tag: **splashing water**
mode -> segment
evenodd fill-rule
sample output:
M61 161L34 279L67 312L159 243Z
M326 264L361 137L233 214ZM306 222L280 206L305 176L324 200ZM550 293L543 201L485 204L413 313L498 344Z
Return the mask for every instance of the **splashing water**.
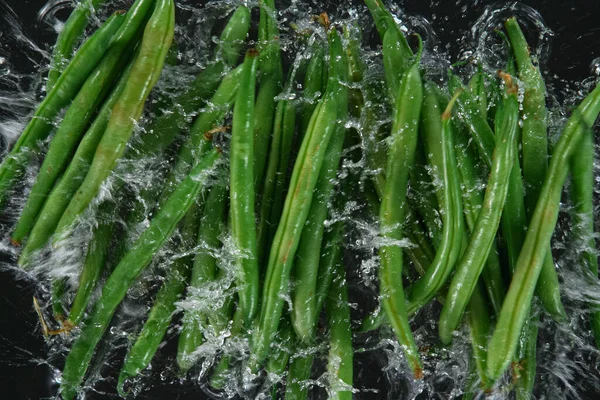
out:
M221 235L222 247L216 249L202 243L192 248L182 248L178 234L171 238L131 289L112 322L111 327L97 351L84 384L87 391L103 398L115 398L116 377L124 356L144 322L154 296L174 261L204 249L216 257L220 278L200 288L191 289L177 302L174 321L150 367L132 383L132 393L141 398L162 398L183 392L211 398L269 398L273 385L285 381L286 376L269 374L260 388L241 362L229 371L231 377L222 392L211 391L207 383L213 364L223 355L243 360L249 353L249 340L233 336L231 323L221 333L208 326L203 326L204 342L193 354L201 361L184 379L173 364L181 316L188 309L212 312L235 298L235 259L244 255L235 247L229 231ZM50 317L50 279L67 276L70 288L76 288L91 234L102 218L111 218L119 229L129 231L127 241L132 242L151 221L154 205L143 203L144 219L136 226L129 226L118 212L108 217L99 214L99 204L111 200L123 209L142 199L141 191L151 189L159 191L176 150L171 148L165 154L140 160L125 156L83 216L74 234L57 249L45 248L36 255L33 268L24 272L15 265L18 250L7 242L10 230L23 207L41 161L38 155L28 167L23 183L17 187L1 220L0 270L14 282L22 282L40 301L46 317ZM572 238L571 201L566 195L552 244L569 321L558 325L540 310L535 397L585 399L588 393L600 393L600 354L596 348L588 325L589 303L600 306L600 283L578 260L578 255L588 250L585 238ZM424 380L415 380L392 330L386 326L375 332L354 334L355 364L354 397L360 399L457 399L478 385L469 380L472 373L470 336L466 326L456 333L451 346L441 347L437 336L438 304L432 303L418 312L410 322L424 365ZM390 107L375 101L366 103L361 115L347 117L346 129L357 132L362 141L346 148L336 182L337 193L345 184L353 189L341 207L332 200L326 230L339 220L345 224L344 247L353 323L357 323L378 306L378 247L388 244L381 239L377 221L370 212L364 196L371 178L379 172L371 166L362 151L371 140L377 149L385 151L386 143L377 137L377 131L390 125ZM456 61L474 59L490 74L505 65L506 47L496 32L506 17L516 14L532 47L532 53L544 72L549 59L555 34L538 11L521 3L497 3L484 7L474 2L481 12L458 41L459 52L453 50L436 26L445 16L412 14L396 3L391 9L405 34L419 33L425 42L422 64L428 78L444 84L447 70ZM176 63L166 66L129 144L132 153L149 126L208 63L224 19L238 2L223 0L200 6L191 1L177 2ZM0 129L2 156L19 135L42 94L50 56L49 50L24 35L18 16L0 2L0 39L10 42L13 47L0 46ZM361 57L366 66L364 80L348 86L364 95L373 86L385 91L380 45L370 16L358 2L343 1L342 6L325 5L334 24L356 24L362 28ZM294 0L277 5L283 55L287 68L297 68L310 56L309 45L298 42L296 31L324 37L311 17L323 11L315 2ZM78 332L47 338L43 355L2 337L1 362L14 367L44 366L52 377L49 392L59 384L62 362ZM570 110L593 86L600 72L599 57L587 64L595 78L565 83L559 92L553 90L558 77L549 77L549 140L556 143ZM319 331L315 346L301 350L316 355L312 375L304 384L312 398L326 398L332 378L326 370L327 333ZM59 31L63 25L57 13L72 6L71 1L53 0L38 11L38 23ZM316 100L303 96L301 82L276 98L299 105ZM506 377L485 398L500 399L509 398L510 378ZM97 9L90 23L95 29L111 10ZM40 71L25 74L16 59L21 56ZM116 188L123 187L132 196L124 203ZM432 191L444 183L437 178L426 186ZM367 125L366 109L376 114L372 125ZM31 335L41 335L35 320L31 320ZM415 245L406 239L397 243L406 249ZM596 177L595 196L600 199L600 179ZM596 225L600 225L600 205L595 206ZM228 137L222 138L226 164ZM600 177L600 161L596 159L594 174ZM185 117L191 122L202 110ZM72 301L73 290L69 291L65 303ZM100 295L98 287L92 296L92 302ZM293 306L285 293L286 308ZM307 355L297 351L291 358ZM114 238L111 246L122 246Z

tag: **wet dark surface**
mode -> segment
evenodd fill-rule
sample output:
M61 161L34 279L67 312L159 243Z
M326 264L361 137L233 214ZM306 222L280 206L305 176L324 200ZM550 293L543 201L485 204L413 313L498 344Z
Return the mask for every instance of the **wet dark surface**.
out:
M3 268L0 272L0 399L38 399L55 393L50 366L37 361L45 359L46 349L32 305L32 296L36 294L31 283ZM585 0L523 1L542 15L546 24L554 33L551 43L551 50L544 66L548 79L558 88L563 87L565 82L579 82L592 74L590 67L594 59L600 56L600 2ZM47 50L54 39L52 30L37 23L37 13L46 1L0 0L0 56L7 59L12 71L29 76L47 62L40 54L17 43L11 35L12 26L9 21L18 21L24 35L41 48ZM447 1L443 0L433 1L412 0L398 3L407 15L421 15L433 25L441 48L448 46L450 54L456 55L464 42L464 36L486 7L494 2L471 0ZM195 386L188 384L156 382L138 397L145 399L198 399L203 397ZM356 354L356 387L385 388L383 382L386 378L380 372L381 364L368 353ZM334 16L341 11L336 2L325 2L324 9ZM375 399L384 398L383 393L366 393L355 396L362 399ZM98 385L99 390L114 391L114 381L107 381ZM160 350L162 354L173 354L175 349L172 339L168 345ZM3 237L9 228L0 219L0 233ZM85 398L93 399L110 398L104 394L91 394ZM583 398L596 399L597 393L582 394ZM0 262L8 262L7 254L0 254ZM32 84L28 79L23 79L23 85ZM320 9L313 0L314 9Z

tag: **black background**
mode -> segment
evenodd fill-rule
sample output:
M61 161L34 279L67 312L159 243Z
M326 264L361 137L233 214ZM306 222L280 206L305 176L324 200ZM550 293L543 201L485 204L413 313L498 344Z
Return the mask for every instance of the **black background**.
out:
M55 389L51 385L49 367L31 361L37 358L45 360L45 345L38 328L37 319L32 307L33 288L10 272L0 270L0 399L36 399L51 395ZM544 68L548 77L560 82L578 82L592 75L590 67L592 60L600 56L600 2L592 0L534 0L522 2L539 11L548 26L555 34L551 41L551 52ZM408 15L421 15L433 24L442 46L450 46L451 52L457 50L458 42L481 14L487 5L504 3L472 0L436 0L407 0L398 2ZM0 13L6 17L10 7L18 17L24 34L41 48L47 49L55 38L50 29L37 23L37 11L44 5L45 0L0 0ZM0 17L0 55L7 58L13 71L25 74L33 73L44 60L40 55L19 48L2 36L9 29ZM175 395L176 388L167 388L150 391L141 397L150 399L167 398L200 398L196 395L186 394ZM332 14L336 14L337 2L326 2L324 8ZM0 227L3 235L6 231L5 227ZM589 393L590 399L599 397Z

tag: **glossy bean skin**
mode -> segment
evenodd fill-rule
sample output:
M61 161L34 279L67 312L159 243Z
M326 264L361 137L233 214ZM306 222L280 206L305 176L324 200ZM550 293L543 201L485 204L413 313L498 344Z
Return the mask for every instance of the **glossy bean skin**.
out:
M143 111L145 102L161 73L164 61L174 34L174 7L171 1L159 1L144 31L140 49L140 53L133 66L128 82L112 110L111 118L104 134L98 145L90 168L84 180L65 210L56 228L55 242L68 233L73 223L86 208L98 192L101 185L110 174L125 151L127 142L132 134L135 121L139 120Z
M224 229L228 195L226 182L219 182L211 188L204 206L204 214L200 223L198 234L198 243L199 249L194 258L190 282L188 288L199 289L204 285L217 279L217 272L216 259L214 253L221 245L219 238ZM193 353L203 342L202 325L208 321L214 330L218 332L226 328L227 317L223 315L218 315L221 310L216 310L212 313L207 313L202 310L188 309L185 313L182 323L182 329L178 339L177 363L181 371L188 371L197 361L197 357Z
M270 250L269 259L263 290L261 312L253 333L251 348L250 367L256 373L267 356L272 337L276 333L284 303L281 294L288 291L291 268L303 228L311 206L314 190L328 144L335 130L338 110L336 99L341 86L334 73L330 71L327 91L315 110L300 149L292 174L280 222ZM332 57L333 63L338 61Z
M212 150L204 159L181 183L170 198L152 220L149 227L144 231L131 249L119 263L105 283L102 290L102 295L94 305L93 309L89 316L84 322L80 336L76 339L66 360L61 383L60 392L64 399L72 399L76 394L80 383L89 365L97 345L107 328L117 308L126 295L129 288L138 275L148 264L156 252L170 236L175 229L177 225L194 203L208 175L207 171L213 167L219 156L218 151ZM172 7L173 3L166 0L167 5Z
M544 80L539 69L534 66L529 53L529 47L516 19L514 17L509 19L504 23L515 58L517 68L524 87L522 129L522 169L525 192L525 207L528 220L530 220L540 195L542 186L548 167L548 154L546 92ZM537 293L540 298L545 309L557 320L564 320L566 316L560 297L560 289L551 251L547 251L547 255L539 277Z
M18 262L20 266L27 268L30 255L44 246L53 234L62 214L87 173L97 147L109 122L112 108L120 96L128 80L136 55L126 68L95 118L92 124L82 139L67 169L46 200L42 209L21 252Z
M348 80L348 69L347 58L343 49L340 36L334 30L328 34L331 57L337 57L333 72L342 85L336 96L338 111L335 131L328 144L324 160L318 176L308 217L300 239L294 263L294 287L291 298L293 307L291 314L294 330L299 340L308 342L312 341L317 317L315 295L317 287L320 253L314 249L320 249L322 245L325 223L329 213L329 204L333 194L334 186L341 158L346 134L345 121L348 111L348 91L345 85Z
M279 389L279 381L284 375L288 366L290 357L294 350L294 338L295 340L293 329L289 319L284 317L280 325L276 344L272 350L265 367L268 376L267 379L271 380L273 376L274 380L276 381L272 382L271 394L271 398L276 399Z
M401 344L411 369L417 379L422 378L422 366L409 324L402 281L403 258L401 247L393 242L403 239L402 226L405 218L407 205L405 200L408 187L409 169L413 166L423 99L422 81L419 69L419 56L409 69L399 85L396 97L394 122L390 136L387 159L385 188L380 207L379 226L386 244L379 248L381 263L379 270L381 301L385 314Z
M126 386L128 380L135 377L149 366L166 333L176 309L176 302L182 295L188 282L189 274L193 260L192 255L186 255L173 261L162 285L155 298L146 320L141 330L126 356L118 378L117 389L121 397L126 397L128 390ZM183 250L193 248L197 237L202 206L197 198L188 211L180 225L181 243Z
M88 244L88 248L83 267L79 280L79 286L68 315L68 323L71 325L76 325L80 323L84 315L92 293L105 267L108 257L110 241L115 226L114 219L115 217L111 211L116 207L112 202L108 201L100 206L99 212L102 217L95 228L92 234L92 238Z
M485 196L465 253L456 266L456 271L451 281L446 300L440 316L439 329L440 338L445 345L452 340L452 334L459 324L483 269L496 236L508 190L508 182L517 150L518 128L519 116L518 88L509 75L503 75L506 87L506 97L504 101L502 116L496 115L496 135L497 141L492 159L492 165L490 174L486 187Z
M324 86L323 82L326 82L327 69L327 65L324 61L324 49L322 44L319 40L315 40L315 42L311 48L312 52L305 76L302 95L304 102L300 107L299 115L300 119L298 128L300 141L302 139L307 129L313 112L316 107L318 101L324 91Z
M468 139L465 134L458 129L456 136L457 149L456 153L459 170L463 187L463 208L465 216L465 220L470 234L474 231L479 214L484 201L479 185L475 162L476 157L468 146ZM485 283L486 292L495 312L499 313L506 292L506 288L503 280L502 269L495 239L491 244L490 250L481 276Z
M331 285L326 305L328 319L329 335L329 349L327 369L329 374L329 387L328 394L330 399L347 400L351 400L353 395L352 391L347 389L352 387L353 381L353 356L354 352L352 344L352 334L350 312L350 307L348 301L348 291L343 263L341 257L337 260L335 272L335 277Z
M569 170L565 167L573 155L582 137L587 132L583 126L591 126L600 111L600 87L596 87L575 111L569 120L554 151L542 189L539 200L532 217L523 246L516 265L515 272L493 334L488 346L488 375L495 380L505 371L517 347L518 341L529 310L539 275L548 249L548 245L556 224L562 190Z
M587 132L580 142L577 152L577 156L572 158L570 165L571 171L571 198L574 205L573 222L575 226L576 235L581 242L585 243L585 250L581 256L581 262L589 271L592 279L596 281L598 274L598 260L596 254L597 245L596 243L594 225L594 206L593 202L594 188L594 166L595 150L594 137L592 132ZM600 348L600 311L593 309L589 317L590 324L596 343L596 347ZM590 307L594 307L590 303Z
M173 100L177 107L170 107L169 112L161 114L147 129L146 133L143 137L143 142L136 151L142 154L159 153L158 149L164 148L164 143L170 144L180 133L188 127L188 118L204 106L211 97L216 95L215 91L224 77L231 65L236 64L240 57L240 51L249 31L250 21L250 12L248 8L240 5L232 15L223 30L219 39L219 43L214 51L213 59L206 68L202 70L190 84L188 89Z
M231 71L225 76L208 102L209 103L195 120L190 130L189 135L186 140L181 146L177 155L177 158L167 178L158 203L159 205L168 198L177 184L194 165L200 160L202 155L210 148L211 141L209 139L211 135L209 132L220 124L232 107L239 87L243 66L239 66Z
M491 387L491 383L486 374L487 352L487 344L490 331L490 319L488 307L488 300L485 295L481 282L478 282L471 296L467 313L467 318L469 326L473 356L475 363L477 375L480 381L480 387L484 389Z
M260 289L255 214L254 163L255 157L254 151L256 147L254 141L255 106L254 106L257 63L257 52L252 50L247 53L233 112L230 166L230 212L232 227L232 234L237 251L241 253L236 259L238 295L239 300L238 309L241 313L244 326L249 327L253 320L258 308Z
M85 133L89 122L104 99L118 75L126 65L128 58L135 46L135 40L128 43L123 42L120 46L112 46L84 83L79 92L73 100L54 135L20 217L11 235L11 243L18 245L27 237L33 227L46 199L71 159L82 137Z
M296 355L292 357L289 368L284 399L287 400L306 400L308 396L308 388L306 381L311 378L312 367L314 359L314 350L310 349L308 350L297 351Z
M51 122L63 108L67 106L76 95L81 87L109 48L111 40L128 18L121 12L117 12L110 17L81 47L57 82L37 108L29 122L0 165L0 207L6 202L8 193L14 184L14 180L19 176L22 169L29 159L29 153L38 150L38 143L46 138L50 133L53 127Z
M274 0L260 0L260 15L257 48L260 54L258 79L259 87L256 100L254 130L255 128L254 151L255 156L254 163L255 187L258 191L262 190L264 173L267 162L268 150L272 132L276 108L275 96L280 93L283 79L279 39L279 31L276 18L277 13Z
M93 0L85 1L85 0L78 3L63 26L57 37L56 43L53 50L51 66L46 83L46 92L50 92L53 87L56 83L71 57L77 41L84 32L87 25L91 12L105 2L105 0Z
M462 206L459 177L454 150L454 135L450 121L450 115L447 114L442 118L435 90L428 83L425 87L422 116L424 139L426 144L429 161L438 177L444 183L443 187L437 190L438 202L442 210L443 224L441 242L437 249L434 260L427 270L425 275L411 285L407 291L407 310L410 315L432 299L448 279L459 256L464 231Z
M292 100L279 100L277 103L270 148L261 195L259 222L257 229L258 243L258 257L260 265L264 265L274 232L274 228L279 220L284 199L283 194L287 177L287 169L291 152L296 119L296 107ZM296 68L289 72L284 92L290 92L295 81Z

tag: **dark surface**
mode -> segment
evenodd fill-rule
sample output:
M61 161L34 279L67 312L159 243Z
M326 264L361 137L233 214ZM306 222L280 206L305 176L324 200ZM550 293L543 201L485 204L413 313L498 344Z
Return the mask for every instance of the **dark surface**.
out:
M45 347L32 306L33 286L3 269L0 273L0 399L39 399L53 392L50 368L35 361L45 359ZM551 52L545 66L548 76L555 80L558 88L566 82L577 82L591 75L590 65L593 59L600 56L600 2L589 0L547 0L522 2L537 9L555 35L551 40ZM20 23L23 34L44 50L55 40L50 28L37 24L37 13L45 0L0 0L0 56L7 59L12 71L26 75L34 72L47 62L36 52L15 42L11 35L13 28L7 21L15 16ZM456 54L461 39L487 6L494 2L471 0L448 1L444 0L430 1L412 0L399 3L408 15L419 15L425 17L434 27L441 46L450 45L450 54ZM381 378L377 376L379 366L367 356L357 356L358 382L357 387L374 387ZM181 394L187 387L172 385L159 385L138 397L148 399L171 398L202 398L195 394ZM340 11L336 3L330 2L324 6L334 16ZM361 398L381 398L381 394L364 394ZM7 226L0 226L1 233L4 237ZM88 398L107 398L103 395L93 395ZM1 254L1 261L7 261L6 256ZM598 398L590 393L588 398Z

